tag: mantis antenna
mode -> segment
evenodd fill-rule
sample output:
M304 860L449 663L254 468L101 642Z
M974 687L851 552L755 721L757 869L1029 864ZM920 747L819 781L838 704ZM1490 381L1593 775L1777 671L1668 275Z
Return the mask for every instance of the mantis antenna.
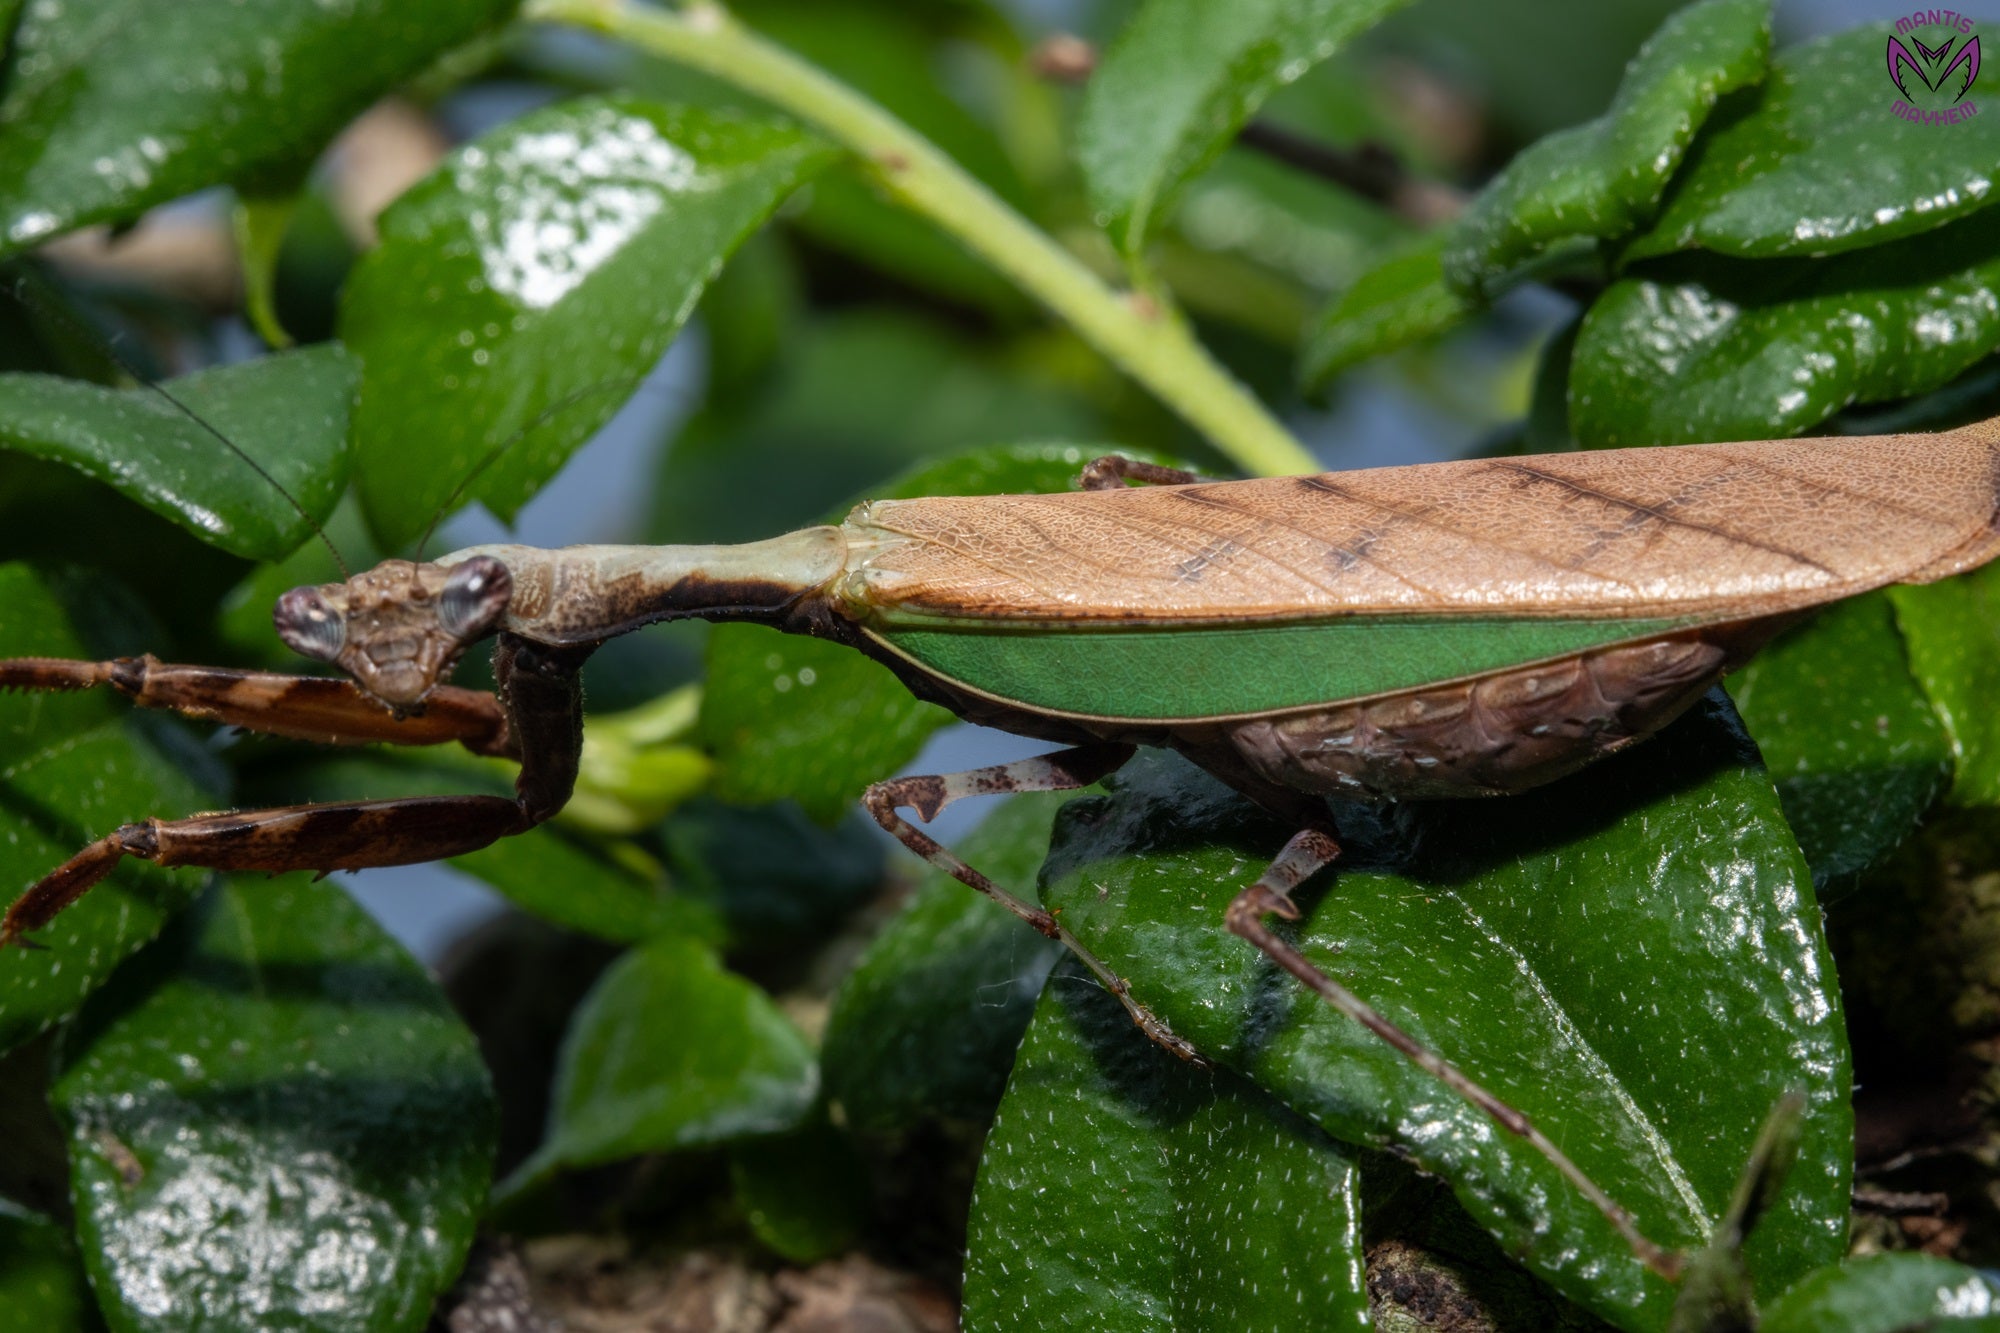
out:
M278 493L292 509L303 518L332 557L343 578L352 576L348 565L322 526L264 466L198 413L155 380L140 371L116 346L121 334L90 329L75 316L30 291L27 276L18 274L8 286L9 293L20 306L57 320L75 334L102 349L131 380L154 393L209 434Z

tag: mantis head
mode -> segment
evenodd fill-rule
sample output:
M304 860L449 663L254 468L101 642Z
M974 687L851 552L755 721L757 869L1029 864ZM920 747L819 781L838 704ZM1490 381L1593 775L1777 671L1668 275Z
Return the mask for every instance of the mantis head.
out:
M448 566L391 559L342 583L292 589L278 600L273 619L279 638L302 655L334 663L362 689L398 715L417 707L449 675L467 646L492 631L506 610L514 585L506 565L492 556L474 556Z

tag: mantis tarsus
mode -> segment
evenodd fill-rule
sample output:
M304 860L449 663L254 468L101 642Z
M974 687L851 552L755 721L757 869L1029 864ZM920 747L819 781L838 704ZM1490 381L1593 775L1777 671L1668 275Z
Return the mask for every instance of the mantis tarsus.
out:
M254 810L130 824L94 843L28 890L0 920L0 943L22 942L128 857L229 870L353 870L445 858L541 824L570 798L583 737L578 668L600 642L650 623L684 617L756 622L846 643L889 665L912 691L971 720L1070 746L1053 754L966 773L893 779L868 791L866 808L907 846L1077 953L1161 1045L1199 1059L1051 914L1006 892L904 820L974 794L1079 789L1116 770L1140 744L1173 747L1298 830L1226 912L1226 927L1540 1151L1611 1220L1644 1263L1671 1277L1679 1264L1526 1119L1349 993L1265 922L1298 915L1290 892L1341 854L1324 797L1392 799L1501 795L1547 782L1657 731L1785 625L1819 605L1893 582L1933 581L2000 555L2000 419L1937 435L1740 443L1501 459L1219 484L1115 457L1090 464L1076 494L913 499L860 506L845 522L736 547L473 547L424 564L394 559L342 583L292 590L276 606L277 632L297 652L337 664L351 681L162 664L148 657L95 663L35 659L0 662L0 686L53 689L111 685L139 704L309 741L463 745L521 761L515 796L439 796ZM495 694L443 685L467 645L495 634Z

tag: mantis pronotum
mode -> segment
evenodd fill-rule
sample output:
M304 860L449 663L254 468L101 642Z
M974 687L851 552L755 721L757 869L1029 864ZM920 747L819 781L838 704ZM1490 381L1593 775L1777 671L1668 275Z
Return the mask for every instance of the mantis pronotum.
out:
M578 668L603 640L674 617L748 621L844 642L886 663L915 692L969 719L1070 746L1050 755L966 773L880 782L864 799L871 814L907 846L1077 953L1157 1043L1198 1058L1051 914L1006 892L904 820L979 793L1074 790L1112 772L1142 744L1176 749L1298 830L1226 912L1226 927L1543 1153L1611 1220L1644 1263L1670 1276L1679 1264L1523 1116L1380 1016L1265 923L1297 914L1291 891L1341 854L1324 797L1388 799L1507 794L1548 781L1656 732L1785 624L1818 605L1889 583L1937 579L2000 555L2000 420L1944 434L1751 443L1493 460L1221 484L1113 457L1086 468L1080 494L903 500L860 506L844 523L727 547L474 547L425 563L394 559L342 583L292 590L277 603L277 632L297 652L337 664L351 682L126 660L0 662L0 686L57 689L110 685L139 704L310 741L446 743L521 761L515 796L438 796L255 810L131 824L104 836L28 890L0 921L0 942L22 942L126 858L236 870L358 869L451 857L543 823L570 798L583 737ZM496 635L494 694L444 684L468 645Z

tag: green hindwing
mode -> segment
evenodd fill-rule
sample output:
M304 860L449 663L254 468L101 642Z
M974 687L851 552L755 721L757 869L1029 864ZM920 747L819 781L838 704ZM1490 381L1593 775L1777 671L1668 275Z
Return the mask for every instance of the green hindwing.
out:
M874 642L955 685L1037 712L1095 718L1156 722L1215 719L1328 705L1458 680L1676 631L1700 622L1695 618L1540 618L1526 617L1353 616L1320 621L1083 628L984 621L880 621L868 631Z

